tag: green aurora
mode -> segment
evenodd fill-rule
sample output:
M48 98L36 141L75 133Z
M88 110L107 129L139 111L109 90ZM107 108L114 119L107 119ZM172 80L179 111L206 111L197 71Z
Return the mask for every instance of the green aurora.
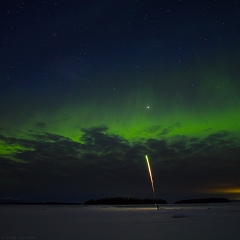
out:
M70 138L75 141L79 141L81 134L81 129L86 128L100 126L106 126L109 133L118 135L129 141L144 141L149 138L158 139L165 138L170 139L177 135L181 135L203 137L221 131L229 131L239 136L240 126L240 115L239 111L240 97L238 93L239 84L236 84L237 80L237 76L232 76L226 72L213 70L206 70L198 76L198 70L195 73L175 74L157 78L157 73L152 74L148 77L135 74L125 77L128 81L119 86L107 86L107 83L102 85L105 87L97 86L88 93L92 97L86 101L81 101L81 93L79 93L80 97L74 96L77 99L67 99L64 104L51 112L39 111L29 118L23 126L21 130L45 131ZM123 82L120 76L110 76L117 82ZM197 75L197 79L194 84L189 84L194 75ZM167 80L161 81L162 78L167 78ZM169 91L174 92L169 96Z

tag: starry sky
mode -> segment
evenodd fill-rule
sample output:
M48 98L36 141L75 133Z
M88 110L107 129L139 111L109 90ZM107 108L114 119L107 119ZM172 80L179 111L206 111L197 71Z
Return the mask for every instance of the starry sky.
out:
M153 198L145 157L147 153L151 165L157 197L165 199L170 202L185 198L204 197L227 197L231 199L240 199L240 46L240 1L234 0L227 1L207 0L200 1L182 0L78 0L14 0L2 2L0 10L1 23L0 94L0 199L10 198L34 201L83 201L93 198L124 196L144 198Z

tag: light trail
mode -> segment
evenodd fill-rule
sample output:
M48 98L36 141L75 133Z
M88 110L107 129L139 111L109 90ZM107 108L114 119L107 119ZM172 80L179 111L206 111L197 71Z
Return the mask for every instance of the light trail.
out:
M150 178L152 186L153 193L154 197L155 200L156 196L155 198L155 192L153 178L150 165L147 154L146 157L145 155L148 167Z

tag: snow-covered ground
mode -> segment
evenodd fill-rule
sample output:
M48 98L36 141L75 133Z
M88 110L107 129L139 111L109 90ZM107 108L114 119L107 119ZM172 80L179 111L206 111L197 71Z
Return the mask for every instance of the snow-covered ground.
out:
M126 240L130 239L143 240L153 240L157 239L168 240L178 239L191 240L204 240L208 239L213 240L239 240L240 232L240 204L229 204L182 205L162 205L157 211L154 206L137 207L133 206L116 207L110 206L89 206L20 206L0 205L0 240L64 240L76 240L74 239L83 240L93 239L108 240Z

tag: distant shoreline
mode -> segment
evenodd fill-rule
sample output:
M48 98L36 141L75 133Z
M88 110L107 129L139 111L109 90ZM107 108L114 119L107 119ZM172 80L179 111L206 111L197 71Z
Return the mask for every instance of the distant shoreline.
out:
M5 201L0 202L0 205L41 205L39 206L48 205L56 206L59 205L70 205L68 206L75 205L81 206L96 205L145 205L154 204L163 205L168 204L166 200L162 199L145 199L129 198L125 198L117 197L115 198L91 199L84 202L85 203L75 202L59 202L55 201L53 202L49 201L43 202L45 201L27 202L29 201L24 202L18 201ZM236 202L240 202L240 200L230 200L226 198L200 198L198 199L188 199L176 201L176 202L171 204L199 204L218 203L225 203Z

